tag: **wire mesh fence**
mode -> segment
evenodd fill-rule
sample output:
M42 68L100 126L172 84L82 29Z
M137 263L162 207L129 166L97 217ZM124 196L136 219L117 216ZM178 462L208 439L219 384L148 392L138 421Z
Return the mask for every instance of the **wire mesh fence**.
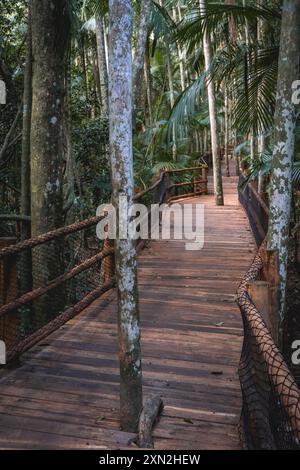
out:
M33 337L38 338L37 332L46 333L45 327L51 330L54 321L64 314L64 318L70 317L78 311L81 302L85 299L92 298L91 293L100 291L105 283L102 260L108 256L112 256L114 250L101 247L101 243L96 236L96 225L100 218L95 218L60 229L2 249L0 253L1 278L0 339L4 341L6 345L8 360L19 354L30 345Z
M252 301L247 288L249 282L259 279L263 264L262 257L258 253L250 269L245 276L238 290L237 300L242 314L244 326L244 341L239 370L243 399L243 407L241 421L241 433L244 446L248 449L300 449L300 391L281 354L274 342L268 329L260 313Z

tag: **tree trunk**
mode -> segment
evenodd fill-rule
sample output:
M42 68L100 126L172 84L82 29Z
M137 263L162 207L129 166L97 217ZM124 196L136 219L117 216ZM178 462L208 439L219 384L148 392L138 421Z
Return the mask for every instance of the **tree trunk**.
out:
M257 40L260 48L261 43L264 42L266 33L265 22L265 20L261 18L258 18L257 25ZM266 192L267 183L266 178L267 177L260 172L259 174L258 181L258 193L262 193ZM261 158L265 150L265 136L263 133L259 136L258 141L258 149L259 157ZM263 6L263 1L259 0L259 6ZM261 93L259 96L259 100L263 100L263 96Z
M38 235L62 226L64 221L63 212L63 174L66 160L65 156L64 119L66 80L66 62L69 43L69 20L65 0L32 0L32 40L33 62L33 88L31 138L31 201L32 235ZM60 243L54 243L43 246L34 251L33 268L34 285L40 285L57 276L62 271ZM42 298L40 303L44 303L39 309L43 316L51 316L51 312L55 313L57 307L53 301Z
M32 97L32 43L31 20L31 1L29 1L28 12L27 48L26 61L24 73L23 111L23 122L22 143L21 166L21 215L30 216L31 212L30 191L30 146ZM22 224L22 231L21 236L22 240L30 237L30 224Z
M96 16L96 36L97 48L98 62L100 85L101 94L102 110L102 116L108 117L109 112L108 105L109 98L108 97L108 76L107 67L105 46L104 31L104 25L102 16Z
M134 191L133 172L132 126L132 0L110 0L109 74L110 142L113 197L113 203L117 211L117 226L118 228L120 216L127 225L130 220L129 212L133 202ZM118 295L118 322L120 369L120 391L121 425L122 429L129 432L137 432L138 422L142 407L142 378L140 336L140 327L138 301L136 251L134 240L128 237L124 237L119 233L115 242L116 264L116 272ZM127 202L129 211L123 210L119 203L119 197L123 197Z
M229 105L228 92L226 83L224 83L224 99L225 115L225 119L224 144L225 162L226 176L228 177L230 176L229 157L229 148L228 150L229 142Z
M153 119L152 100L152 93L151 72L151 67L149 49L149 38L148 36L145 55L145 63L144 72L146 85L147 95L148 116L149 122L149 126L151 127L153 123Z
M184 58L185 54L184 55L184 50L181 46L177 40L176 44L177 46L177 50L179 61L179 70L180 74L181 90L184 91L186 87L185 78ZM173 10L173 19L176 24L178 19L180 23L182 19L182 18L180 5L178 4ZM178 13L178 17L177 19L177 15Z
M210 80L207 86L208 92L210 122L211 134L211 140L213 163L214 189L216 205L224 205L222 175L221 163L218 138L218 132L217 111L215 91L214 86L214 81ZM209 35L205 34L203 42L205 61L205 67L208 71L212 60L212 52L211 41ZM205 13L206 9L206 0L199 0L200 8L201 13Z
M292 83L298 79L299 69L300 38L299 31L300 13L299 0L285 0L283 4L280 46L275 119L275 128L273 158L273 169L270 193L270 211L268 237L268 248L278 250L279 254L280 278L280 337L282 332L285 311L285 295L287 275L288 254L292 191L292 170L294 154L296 117L295 106L292 101Z
M31 197L30 193L31 189L30 166L30 148L31 126L32 96L32 42L31 19L31 1L29 1L28 8L27 50L26 57L26 61L24 73L23 109L23 123L22 142L21 165L21 216L31 216ZM21 260L22 265L21 288L21 292L24 293L30 291L32 287L32 263L30 250L26 250L22 255ZM21 227L21 241L30 238L31 232L31 225L27 222L22 222Z
M143 72L145 57L145 53L147 44L148 32L148 27L150 14L151 0L141 0L140 14L137 35L137 46L136 51L134 56L133 73L133 123L134 129L136 124L136 116L137 112L141 110L141 94L143 78Z

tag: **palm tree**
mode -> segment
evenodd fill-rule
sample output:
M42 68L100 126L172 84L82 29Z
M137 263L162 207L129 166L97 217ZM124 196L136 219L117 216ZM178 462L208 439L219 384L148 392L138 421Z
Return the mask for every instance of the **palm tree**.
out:
M221 164L219 143L218 138L218 131L217 112L215 90L214 80L210 79L207 85L209 108L210 121L211 141L213 165L214 185L214 190L216 202L216 205L224 205ZM212 57L212 47L210 37L206 32L203 37L203 43L206 71L208 71L211 65ZM204 15L206 11L206 0L199 0L200 11Z

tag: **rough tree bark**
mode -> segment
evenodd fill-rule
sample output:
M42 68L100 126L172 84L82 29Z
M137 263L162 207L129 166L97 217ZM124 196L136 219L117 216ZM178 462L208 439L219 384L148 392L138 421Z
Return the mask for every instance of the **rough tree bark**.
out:
M31 188L30 165L30 160L31 156L30 149L31 127L32 93L32 42L31 19L31 1L28 2L28 9L27 44L26 61L24 73L23 109L22 151L21 156L21 216L31 217ZM21 289L22 292L27 292L31 290L32 286L32 263L30 249L22 254L22 266ZM21 227L21 239L24 240L30 238L31 232L31 224L27 222L22 222Z
M214 189L216 205L224 205L222 175L220 153L219 149L218 132L217 112L216 99L214 85L214 81L210 80L207 86L208 94L211 137L211 141L213 164ZM211 41L209 35L205 33L203 41L204 54L205 58L205 67L208 71L212 60L212 52ZM200 10L203 15L206 11L206 0L199 0Z
M111 161L113 196L113 203L117 211L117 228L120 218L128 225L130 218L128 212L119 207L119 197L123 197L127 202L129 210L133 203L134 190L133 173L132 129L132 0L110 0L109 65L110 153ZM123 237L119 232L115 243L116 263L116 272L118 295L118 324L120 368L120 388L121 428L126 431L136 432L138 428L138 422L142 407L142 377L138 299L136 253L134 241L128 237Z
M64 220L63 207L63 174L66 160L65 155L64 118L66 83L66 64L68 55L69 37L69 18L66 0L32 0L32 43L33 65L32 90L33 91L31 133L31 201L32 235L38 235L63 225ZM61 268L60 250L58 244L50 244L35 251L33 261L33 271L34 285L39 285L44 282L55 277ZM42 299L38 312L49 317L59 307L46 299Z
M275 118L275 128L273 158L273 168L270 192L270 211L268 237L268 248L278 250L279 254L280 278L280 335L282 331L285 311L285 296L287 273L288 254L292 191L292 168L294 155L295 133L296 116L295 105L292 101L292 83L298 79L299 71L300 36L299 32L300 16L299 0L285 0L283 3L279 61Z
M143 73L148 34L148 26L149 22L151 1L149 0L141 0L140 13L137 36L137 45L134 57L133 72L133 125L135 128L136 122L136 114L141 108L141 93L143 78Z

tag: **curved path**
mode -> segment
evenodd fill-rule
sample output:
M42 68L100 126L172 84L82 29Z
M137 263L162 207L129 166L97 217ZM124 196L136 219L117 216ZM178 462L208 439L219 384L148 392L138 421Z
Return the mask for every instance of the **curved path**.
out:
M239 449L237 426L241 408L241 399L237 370L242 344L242 320L234 300L237 286L253 257L255 247L245 213L237 201L237 178L225 178L225 207L216 207L211 194L184 203L205 203L205 245L202 251L185 251L184 242L178 241L152 242L139 256L139 282L142 334L144 394L160 393L166 408L154 432L155 449ZM120 431L118 421L118 372L115 292L110 292L22 357L20 363L14 370L1 372L0 389L0 448L45 449L87 448L110 449L135 447L132 435Z

